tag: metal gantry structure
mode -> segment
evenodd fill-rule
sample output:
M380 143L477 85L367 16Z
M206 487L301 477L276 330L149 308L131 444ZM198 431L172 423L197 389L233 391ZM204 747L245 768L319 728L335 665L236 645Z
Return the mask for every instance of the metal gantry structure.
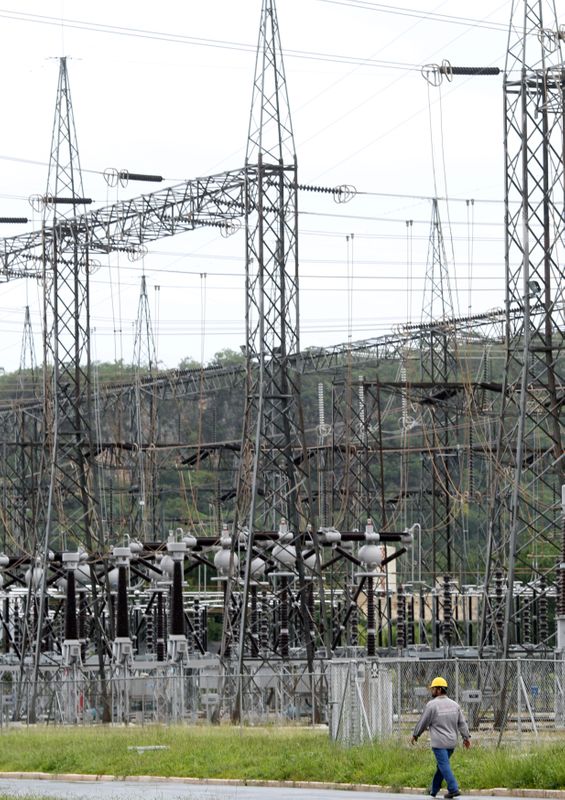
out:
M19 685L33 685L27 717L37 719L45 686L74 682L65 692L65 720L75 722L94 674L104 718L127 719L131 703L128 679L148 670L160 679L159 702L171 718L183 718L185 668L194 663L221 664L222 675L207 703L216 719L225 707L237 718L257 701L264 676L278 673L285 696L295 691L321 719L325 664L337 657L498 654L565 652L565 547L562 510L563 278L560 266L563 235L563 69L559 27L542 2L514 3L504 84L507 218L506 303L501 311L459 318L452 300L438 201L433 204L422 322L381 338L300 352L298 195L317 188L300 186L275 0L263 0L245 165L240 169L189 181L89 212L83 191L66 61L61 58L47 191L37 201L43 210L42 230L1 241L0 258L3 277L41 278L44 292L44 384L39 396L27 378L16 400L0 410L4 568L3 645L6 666L18 665ZM98 256L118 252L141 257L149 242L207 225L227 233L245 229L246 339L243 365L160 373L157 364L144 275L140 295L132 381L103 387L94 383L90 352L89 277ZM213 522L166 518L161 472L174 470L180 478L203 465L215 477L204 490ZM241 403L241 428L219 441L207 414L228 395ZM304 384L317 381L317 418L305 423ZM217 655L210 653L209 618L221 620ZM490 367L492 350L506 354L504 373L493 378ZM352 196L348 186L327 190L337 200Z

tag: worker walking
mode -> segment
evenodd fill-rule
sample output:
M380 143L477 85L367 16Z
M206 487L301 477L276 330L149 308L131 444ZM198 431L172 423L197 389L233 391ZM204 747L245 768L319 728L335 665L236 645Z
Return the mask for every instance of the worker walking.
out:
M430 687L432 698L426 705L421 717L414 728L411 743L415 744L418 738L425 730L429 730L431 746L436 760L437 766L428 795L435 797L439 791L444 779L447 785L447 791L444 797L448 799L458 797L461 793L456 779L451 768L450 759L457 744L458 732L462 736L464 745L467 749L471 746L469 730L462 711L458 704L447 696L448 682L442 677L437 677L432 680Z

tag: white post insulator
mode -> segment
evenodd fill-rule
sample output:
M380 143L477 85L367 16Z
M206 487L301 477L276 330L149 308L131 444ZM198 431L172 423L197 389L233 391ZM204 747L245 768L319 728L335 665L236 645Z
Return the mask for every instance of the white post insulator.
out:
M128 566L132 555L131 548L130 546L116 546L113 548L112 555L117 566Z
M131 553L132 560L138 558L143 551L143 545L137 540L132 540L129 546Z
M116 592L118 588L119 576L119 568L115 567L107 572L107 577L108 583L111 591Z
M289 531L287 522L285 518L281 518L278 534L278 542L273 548L272 553L273 559L279 563L285 570L292 570L296 562L296 548L291 543L293 539L293 533Z
M251 575L251 579L256 582L260 582L265 574L266 567L266 563L264 559L259 556L255 556L257 557L253 558L250 567Z
M183 541L168 540L167 545L167 554L171 557L173 561L183 561L186 550L186 543Z
M216 553L214 557L214 564L220 576L227 577L230 573L230 563L232 566L231 576L237 574L239 563L238 557L235 553L231 553L232 540L227 525L223 524L222 533L220 540L220 548Z
M35 591L40 587L43 577L43 570L41 566L39 566L40 561L37 561L35 566L29 568L26 572L24 577L27 586L31 586Z
M183 536L182 540L185 544L188 551L190 551L194 549L198 543L196 537L189 533L188 533Z
M381 566L382 560L382 548L379 543L380 541L380 536L374 529L372 521L369 517L367 521L365 529L365 544L360 547L358 553L358 558L366 568L368 572L375 572Z
M303 562L306 569L311 572L315 572L316 562L316 557L315 553L311 553L307 555L308 551L304 551L303 556Z
M161 559L159 563L159 567L163 573L163 577L168 578L172 578L174 571L174 560L170 555L166 554Z
M340 544L341 540L341 534L336 528L330 527L332 528L322 529L321 534L325 543L329 544L334 549Z

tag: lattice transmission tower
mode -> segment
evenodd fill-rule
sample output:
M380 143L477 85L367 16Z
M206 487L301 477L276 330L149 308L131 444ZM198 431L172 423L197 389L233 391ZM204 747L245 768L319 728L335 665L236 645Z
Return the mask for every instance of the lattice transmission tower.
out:
M159 440L158 429L157 400L151 380L157 371L157 356L145 275L142 275L135 332L133 363L135 386L135 401L131 410L132 415L131 426L136 447L134 454L132 468L132 512L131 516L132 532L137 535L141 535L143 540L155 540L158 532L158 516L159 496L158 477L155 450L155 443Z
M279 572L295 564L298 577L298 596L308 662L312 663L313 645L306 601L304 568L302 548L307 524L312 523L309 473L300 396L300 377L292 358L299 352L297 174L297 163L276 9L274 0L263 0L246 155L246 347L247 369L246 403L238 484L234 533L243 526L247 536L247 556L239 626L239 656L243 660L246 632L247 595L250 584L256 529L277 530L283 518L288 521L291 538L284 532Z
M455 427L454 392L449 386L457 378L457 344L453 329L447 323L455 314L445 243L437 198L432 201L432 214L424 290L424 298L421 321L422 331L419 352L419 379L428 386L421 408L423 432L420 481L421 522L424 534L426 565L433 582L443 572L452 573L455 566L457 516L452 498L457 484L458 464L453 460L456 453L453 440Z
M496 450L497 473L493 482L485 586L485 606L481 635L483 644L493 637L505 656L512 646L529 646L519 623L519 612L534 609L538 600L554 593L560 572L562 594L565 556L561 534L561 487L564 483L563 440L565 370L563 245L565 230L563 211L564 183L564 104L565 76L562 51L563 30L559 26L553 1L513 2L504 80L506 183L506 292L507 324L505 373L502 390L500 428ZM507 584L502 614L488 598L492 579L499 570L505 572ZM537 640L552 647L555 632L540 617ZM510 312L517 307L523 311L518 317Z
M89 282L89 261L88 231L67 239L66 221L84 212L89 201L84 196L66 60L63 56L60 65L46 195L42 199L44 208L43 227L50 230L43 254L44 308L44 433L45 481L50 487L44 510L48 542L68 547L72 543L82 545L91 553L97 540L97 501L92 465L94 461L91 409Z
M33 717L38 689L40 652L47 611L47 563L51 549L84 549L89 555L104 548L98 533L99 520L92 412L89 293L89 276L92 262L89 256L89 228L73 228L71 221L86 209L90 202L84 195L66 59L62 57L60 62L46 194L37 200L43 207L43 248L42 253L44 316L43 340L44 350L44 393L42 459L40 478L38 521L42 543L42 567L38 579L40 599L34 662L34 690L31 704ZM100 598L104 583L95 572L91 556L90 583L95 645L103 694L104 718L108 713L106 698L105 659Z

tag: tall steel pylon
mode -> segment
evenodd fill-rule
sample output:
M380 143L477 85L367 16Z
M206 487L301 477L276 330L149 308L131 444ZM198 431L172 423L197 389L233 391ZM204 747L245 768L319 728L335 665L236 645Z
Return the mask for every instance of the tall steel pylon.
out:
M141 536L143 541L155 540L157 529L158 491L154 443L159 439L158 430L157 403L151 379L144 384L144 378L152 379L157 369L157 358L146 284L146 277L142 274L135 335L133 365L135 380L135 402L132 408L132 434L136 445L134 469L132 484L136 492L132 498L134 509L132 516L132 533Z
M47 561L49 548L74 549L84 548L89 554L104 547L98 536L98 506L96 485L94 440L92 424L89 292L89 275L91 264L89 257L88 229L71 233L70 219L84 212L89 201L84 195L66 60L63 56L60 61L46 194L41 199L44 208L43 223L44 375L43 437L39 521L44 537L41 594L34 672L35 686L39 677L39 650L45 616ZM91 583L93 614L96 624L94 635L104 698L104 716L107 716L103 636L101 625L100 590L95 572L91 565ZM31 714L35 713L35 689Z
M87 201L84 196L66 60L63 56L60 65L47 187L44 199L44 229L51 229L51 237L46 237L43 258L44 304L44 352L45 432L44 452L51 499L45 502L45 516L49 542L67 548L71 543L82 545L91 553L97 540L97 504L92 469L94 458L91 413L91 402L88 232L68 239L65 221L85 211Z
M517 611L533 605L540 594L547 594L555 586L559 567L565 560L562 550L560 495L564 480L562 427L565 372L563 245L565 230L563 211L564 181L564 102L565 80L561 42L564 35L557 22L555 3L545 0L513 2L504 81L506 184L506 302L507 314L506 359L496 457L497 475L493 485L485 584L485 611L481 625L483 644L493 632L504 656L512 645L523 645ZM506 571L507 585L503 625L492 625L497 611L488 600L489 586L496 570ZM553 631L546 631L546 645L552 646ZM517 318L511 312L512 307L522 308L523 314Z
M263 0L253 90L246 156L246 344L247 370L246 404L238 481L235 535L242 525L247 529L247 556L239 629L239 653L241 665L246 644L246 614L256 529L277 529L282 518L287 519L294 538L291 544L285 537L283 546L290 562L295 560L304 639L308 660L312 664L313 646L308 619L302 550L307 522L312 524L309 479L298 374L291 358L299 352L297 163L277 17L274 0Z
M420 380L430 384L422 409L423 439L422 444L421 499L423 539L427 544L427 559L433 582L443 572L451 573L454 567L455 543L455 517L452 498L454 491L456 465L454 461L453 434L451 429L455 422L453 408L453 393L449 391L448 383L455 380L457 372L456 339L444 321L454 317L455 313L449 275L447 257L438 203L434 198L432 205L432 214L424 290L424 298L421 322L423 326L419 356Z
M36 553L37 545L35 520L38 491L38 443L42 424L36 408L30 401L39 397L38 375L29 307L26 306L19 368L15 396L16 402L9 412L10 424L6 430L3 426L0 456L0 473L3 477L0 529L1 533L0 548L9 552L24 550Z

